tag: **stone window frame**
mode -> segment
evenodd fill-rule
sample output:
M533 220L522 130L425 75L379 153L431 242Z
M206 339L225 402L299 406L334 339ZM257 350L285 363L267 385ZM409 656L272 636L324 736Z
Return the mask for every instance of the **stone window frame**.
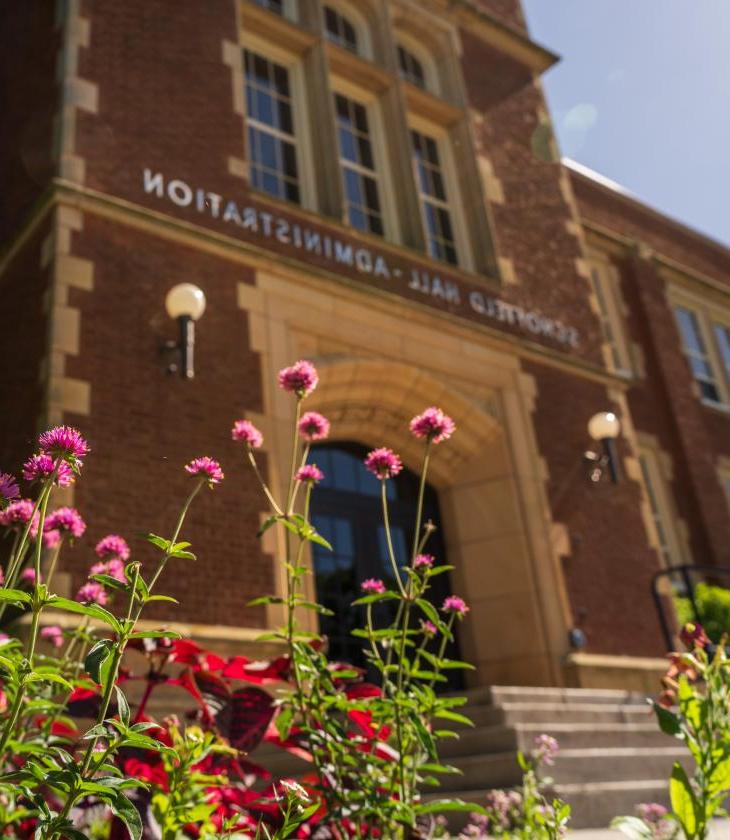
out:
M719 482L725 495L728 508L728 512L730 515L730 457L726 456L720 456L718 460L717 467L716 469Z
M424 76L424 84L421 89L437 97L442 97L442 86L439 72L435 57L431 49L426 46L411 32L401 27L396 27L394 31L394 37L396 49L401 48L418 61L422 68ZM396 65L399 76L403 82L419 87L405 75L400 65L399 55L396 55Z
M614 374L627 378L632 377L634 372L625 319L626 308L621 295L619 270L607 256L599 251L589 248L587 254L589 264L591 289L595 299L596 309L604 339L603 348L604 361L607 369Z
M298 0L281 0L282 10L281 14L265 5L266 0L252 0L254 3L272 14L279 16L296 23L299 18Z
M448 126L427 119L415 113L407 113L408 132L414 131L431 138L436 142L439 156L441 173L445 183L447 199L445 203L449 213L455 236L454 241L457 257L456 267L468 271L474 271L473 253L468 228L464 214L462 195L453 152L453 146ZM416 170L415 156L413 156L414 177L421 215L426 251L428 255L428 233L423 215L423 195L418 182L418 174ZM451 265L445 260L444 265ZM429 255L431 259L438 259Z
M334 110L334 99L337 94L365 107L374 159L374 169L377 185L384 231L382 239L387 242L402 244L402 234L393 194L393 170L379 97L379 92L371 86L356 82L344 76L330 73L330 92ZM338 140L336 140L338 174L342 179L342 159ZM345 199L343 185L342 222L350 227L347 217L347 203ZM379 235L365 231L357 232L380 239Z
M726 412L730 412L730 372L725 364L719 348L714 330L715 325L720 325L730 330L730 303L725 306L689 290L670 287L668 291L668 301L677 325L677 330L683 352L688 362L698 398L702 404ZM707 364L711 372L711 380L717 390L719 398L717 401L702 395L697 378L691 368L691 364L682 333L676 318L676 310L680 306L694 315L705 350Z

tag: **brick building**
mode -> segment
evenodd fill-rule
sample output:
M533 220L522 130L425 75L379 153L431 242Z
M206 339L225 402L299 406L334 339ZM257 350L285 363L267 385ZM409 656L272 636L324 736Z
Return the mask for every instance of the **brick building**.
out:
M440 404L460 427L433 462L431 503L440 520L440 549L455 567L450 585L473 605L459 639L463 656L476 663L475 684L650 685L664 646L649 584L661 567L680 564L727 565L730 557L730 251L647 208L599 178L560 163L539 78L557 58L529 38L518 0L239 0L34 1L7 5L2 14L4 81L0 283L2 292L0 466L17 470L40 427L63 421L81 428L93 447L80 483L67 495L89 522L88 540L64 555L66 585L77 587L90 561L90 544L107 532L169 531L187 484L180 465L203 452L221 458L227 481L196 504L186 529L200 559L167 576L165 589L183 602L158 616L241 651L278 618L275 607L246 607L247 600L282 587L278 546L254 537L264 505L229 431L233 420L246 415L265 431L265 470L277 488L288 449L292 404L275 386L275 371L301 356L317 363L322 383L308 403L333 421L332 443L321 453L344 490L341 516L322 508L321 520L346 535L336 550L340 596L369 568L347 540L362 524L369 490L346 472L361 446L390 445L416 470L419 452L407 436L407 420L428 404ZM176 333L163 305L170 286L190 281L204 290L208 307L197 328L195 380L167 375L159 346ZM620 483L589 481L587 420L604 409L620 416ZM325 601L334 578L323 559L310 584ZM572 648L577 628L585 635L585 648Z

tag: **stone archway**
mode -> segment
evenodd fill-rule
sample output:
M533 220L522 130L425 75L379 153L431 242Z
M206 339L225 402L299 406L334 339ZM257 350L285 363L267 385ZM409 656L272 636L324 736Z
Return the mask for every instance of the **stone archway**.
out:
M508 438L496 415L498 400L477 402L439 379L410 365L386 360L341 357L317 360L321 383L307 402L308 409L320 411L332 421L332 439L359 441L367 446L391 446L412 470L420 471L423 446L408 433L408 421L429 404L439 405L456 420L457 432L448 443L435 448L428 479L439 491L447 556L456 569L452 574L455 590L470 602L472 610L461 631L462 655L478 667L469 680L474 685L496 683L549 684L561 681L555 657L550 651L551 624L560 623L562 616L546 616L539 594L521 500Z

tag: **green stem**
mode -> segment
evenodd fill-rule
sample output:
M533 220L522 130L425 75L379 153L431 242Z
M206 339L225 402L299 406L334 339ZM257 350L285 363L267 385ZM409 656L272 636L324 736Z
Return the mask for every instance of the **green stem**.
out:
M247 448L249 461L254 469L254 472L274 512L279 516L283 515L283 513L273 496L262 476L252 450L249 445Z
M417 555L421 541L421 528L426 480L430 458L431 443L429 439L426 445L420 479L416 510L416 518L413 539L413 545L411 559L411 565Z
M58 559L63 543L63 537L54 550L45 580L46 586L50 589L51 582L55 571Z
M293 512L292 508L296 483L295 478L299 438L298 433L298 427L301 414L301 399L297 399L295 414L294 430L292 447L290 471L289 489L287 494L286 515L290 516Z
M406 591L401 580L400 571L398 567L392 542L391 531L389 521L386 484L386 479L381 479L381 496L384 524L384 528L389 559L391 564L396 584L403 598L406 598Z

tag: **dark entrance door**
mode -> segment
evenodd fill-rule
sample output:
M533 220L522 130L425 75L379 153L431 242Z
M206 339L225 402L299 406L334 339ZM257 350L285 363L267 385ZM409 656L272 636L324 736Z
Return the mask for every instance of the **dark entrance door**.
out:
M332 552L313 544L313 557L318 601L334 612L334 616L321 616L320 631L328 637L330 657L360 666L367 665L362 650L362 640L352 636L350 631L364 624L365 608L350 606L360 595L360 585L366 578L380 578L393 587L393 574L388 557L382 513L380 482L363 468L363 460L368 450L355 442L314 446L309 460L321 468L326 477L312 495L312 519L316 529L334 546ZM418 487L418 476L404 468L397 478L387 481L391 535L399 566L408 560L412 542ZM436 490L427 485L425 494L424 521L429 519L437 526L426 547L426 552L435 555L438 563L446 562ZM450 593L448 573L434 578L428 597L438 607ZM382 604L374 612L375 626L383 626L392 616L390 604ZM456 678L449 683L449 688L457 688L458 672L451 672ZM459 658L453 645L448 655Z

